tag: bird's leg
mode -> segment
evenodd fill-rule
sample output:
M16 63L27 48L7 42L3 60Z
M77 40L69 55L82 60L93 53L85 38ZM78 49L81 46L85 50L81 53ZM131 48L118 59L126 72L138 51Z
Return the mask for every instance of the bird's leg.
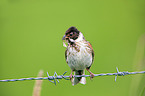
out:
M92 81L92 77L93 79L95 75L87 68L85 69L90 73L90 77Z
M71 73L69 77L70 77L70 79L71 81L73 77L74 79L74 75L72 74L73 72L72 70Z

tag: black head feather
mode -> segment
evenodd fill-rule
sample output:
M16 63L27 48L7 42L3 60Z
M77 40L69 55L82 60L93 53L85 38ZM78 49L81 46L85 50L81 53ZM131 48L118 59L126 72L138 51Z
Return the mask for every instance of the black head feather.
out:
M78 37L80 32L81 31L77 30L77 28L73 26L71 27L66 31L65 35L71 39L76 40Z

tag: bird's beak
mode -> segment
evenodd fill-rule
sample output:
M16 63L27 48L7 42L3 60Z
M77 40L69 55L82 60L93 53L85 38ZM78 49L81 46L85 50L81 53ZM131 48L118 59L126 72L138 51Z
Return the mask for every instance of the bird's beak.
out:
M62 40L65 40L66 36L64 35L62 38Z

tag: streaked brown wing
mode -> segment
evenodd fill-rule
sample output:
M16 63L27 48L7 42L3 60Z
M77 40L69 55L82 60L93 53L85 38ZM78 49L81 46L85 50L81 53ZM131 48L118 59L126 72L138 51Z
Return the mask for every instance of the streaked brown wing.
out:
M68 64L67 57L67 51L68 51L66 47L65 56L66 61Z
M91 50L92 54L92 63L91 66L93 64L94 58L94 51L90 42L87 41L88 45L88 46ZM91 67L90 65L89 68Z

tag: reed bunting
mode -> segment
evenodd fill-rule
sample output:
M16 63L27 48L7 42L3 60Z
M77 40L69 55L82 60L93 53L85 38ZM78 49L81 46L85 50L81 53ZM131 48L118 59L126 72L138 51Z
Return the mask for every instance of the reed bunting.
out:
M84 37L82 33L79 30L78 31L76 27L70 27L66 32L62 39L62 40L66 40L65 41L68 45L66 46L64 42L63 43L65 47L67 47L65 53L65 58L68 65L71 69L72 70L70 76L70 80L72 81L72 85L75 85L79 83L86 84L86 78L84 77L76 77L72 79L73 75L72 73L74 72L74 75L84 75L85 73L85 68L90 74L91 80L94 76L94 75L90 70L90 68L93 62L94 58L94 53L93 49L91 45Z

